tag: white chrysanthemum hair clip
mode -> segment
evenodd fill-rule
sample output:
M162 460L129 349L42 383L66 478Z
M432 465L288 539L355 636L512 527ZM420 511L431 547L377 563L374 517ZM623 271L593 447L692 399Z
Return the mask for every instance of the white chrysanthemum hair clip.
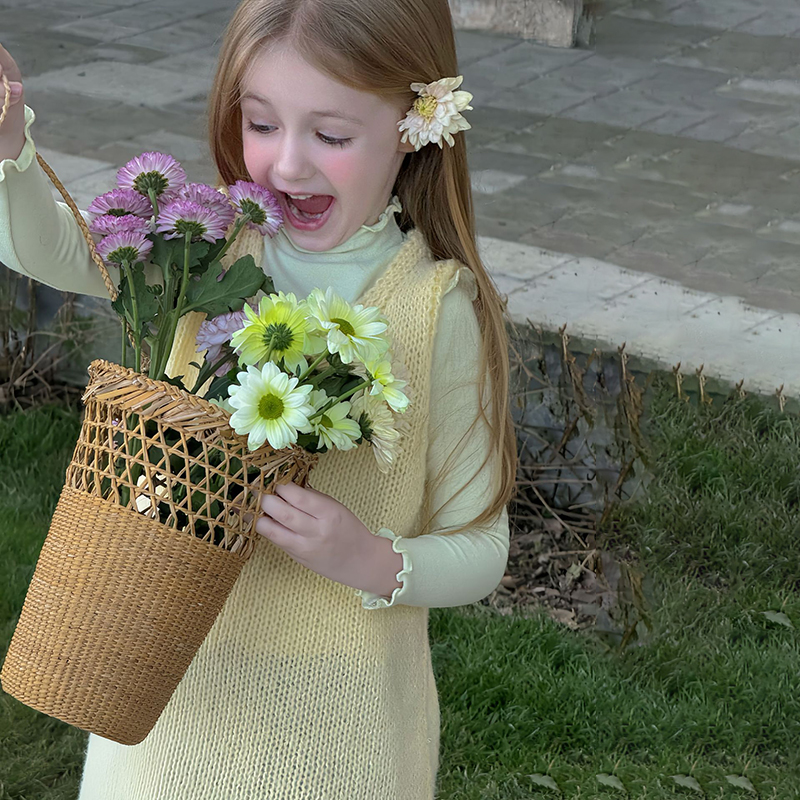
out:
M460 112L464 110L473 110L469 104L473 97L471 93L464 91L454 91L462 84L463 76L444 78L428 84L418 83L410 83L410 88L420 94L403 120L398 123L399 130L404 131L401 142L410 141L416 150L431 142L437 143L442 150L442 138L452 147L455 143L452 134L470 129L471 125L464 119Z

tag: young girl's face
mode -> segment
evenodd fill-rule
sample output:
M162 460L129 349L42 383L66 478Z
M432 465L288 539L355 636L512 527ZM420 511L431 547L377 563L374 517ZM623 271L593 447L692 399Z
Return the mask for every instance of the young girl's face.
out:
M387 205L405 154L414 150L409 143L401 144L397 124L408 111L373 94L351 88L331 79L307 63L293 48L281 46L263 50L251 65L243 80L241 108L244 161L252 179L275 194L284 212L286 231L296 245L317 252L331 249L349 239L363 224L374 224ZM287 195L315 195L305 211L322 215L315 219L300 215Z

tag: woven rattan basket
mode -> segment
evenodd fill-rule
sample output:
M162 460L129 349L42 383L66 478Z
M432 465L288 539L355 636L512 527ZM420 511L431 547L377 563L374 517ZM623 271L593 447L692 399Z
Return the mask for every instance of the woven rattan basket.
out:
M141 743L155 724L219 614L241 570L261 538L254 530L260 493L271 493L276 484L292 481L304 487L317 457L296 446L278 451L264 447L252 453L229 425L229 412L175 386L104 361L90 364L82 427L61 494L0 674L3 690L26 705L72 725L126 745ZM77 207L40 155L37 159L69 204L113 298L117 293Z

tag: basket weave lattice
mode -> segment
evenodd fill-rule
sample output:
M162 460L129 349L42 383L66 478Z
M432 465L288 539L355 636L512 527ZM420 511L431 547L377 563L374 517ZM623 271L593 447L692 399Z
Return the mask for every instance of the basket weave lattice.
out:
M175 386L103 361L90 364L90 380L84 395L85 418L48 535L44 543L0 675L3 690L26 705L75 726L126 745L141 743L155 724L216 619L259 537L254 529L260 494L272 492L276 484L292 481L304 487L317 457L296 446L279 451L264 447L250 454L245 441L230 428L227 411ZM53 171L37 152L37 161L68 204L112 300L118 293L80 211ZM10 83L4 73L0 126L10 106Z
M25 704L75 726L124 744L138 744L155 724L213 624L259 537L254 528L260 493L270 493L276 484L292 481L304 486L317 457L298 447L274 452L268 446L250 454L245 439L230 429L228 412L176 387L103 361L94 361L84 398L86 414L64 486L0 675L3 689Z

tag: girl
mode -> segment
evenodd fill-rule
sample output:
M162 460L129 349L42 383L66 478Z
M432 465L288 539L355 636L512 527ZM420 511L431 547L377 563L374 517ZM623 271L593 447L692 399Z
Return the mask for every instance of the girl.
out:
M79 800L194 800L264 798L275 800L421 800L435 796L440 716L427 632L428 608L471 604L490 594L504 573L508 551L507 503L513 491L517 455L508 404L508 363L503 304L477 253L462 116L445 117L446 129L427 124L441 116L459 75L448 0L243 0L228 26L210 99L210 141L221 181L256 180L280 200L286 224L272 240L254 231L240 237L229 262L250 251L273 277L276 288L304 296L315 286L332 288L349 301L378 306L390 321L395 357L405 373L412 404L402 418L408 422L390 471L377 471L371 447L327 453L312 473L308 490L289 484L263 500L259 547L244 569L214 626L148 738L133 747L90 735ZM29 130L35 114L24 105L19 73L9 54L0 50L0 58L14 90L8 116L0 132L0 260L10 267L57 288L104 296L106 291L66 206L55 203L35 157ZM171 357L170 374L180 374L194 358L198 320L187 319Z

